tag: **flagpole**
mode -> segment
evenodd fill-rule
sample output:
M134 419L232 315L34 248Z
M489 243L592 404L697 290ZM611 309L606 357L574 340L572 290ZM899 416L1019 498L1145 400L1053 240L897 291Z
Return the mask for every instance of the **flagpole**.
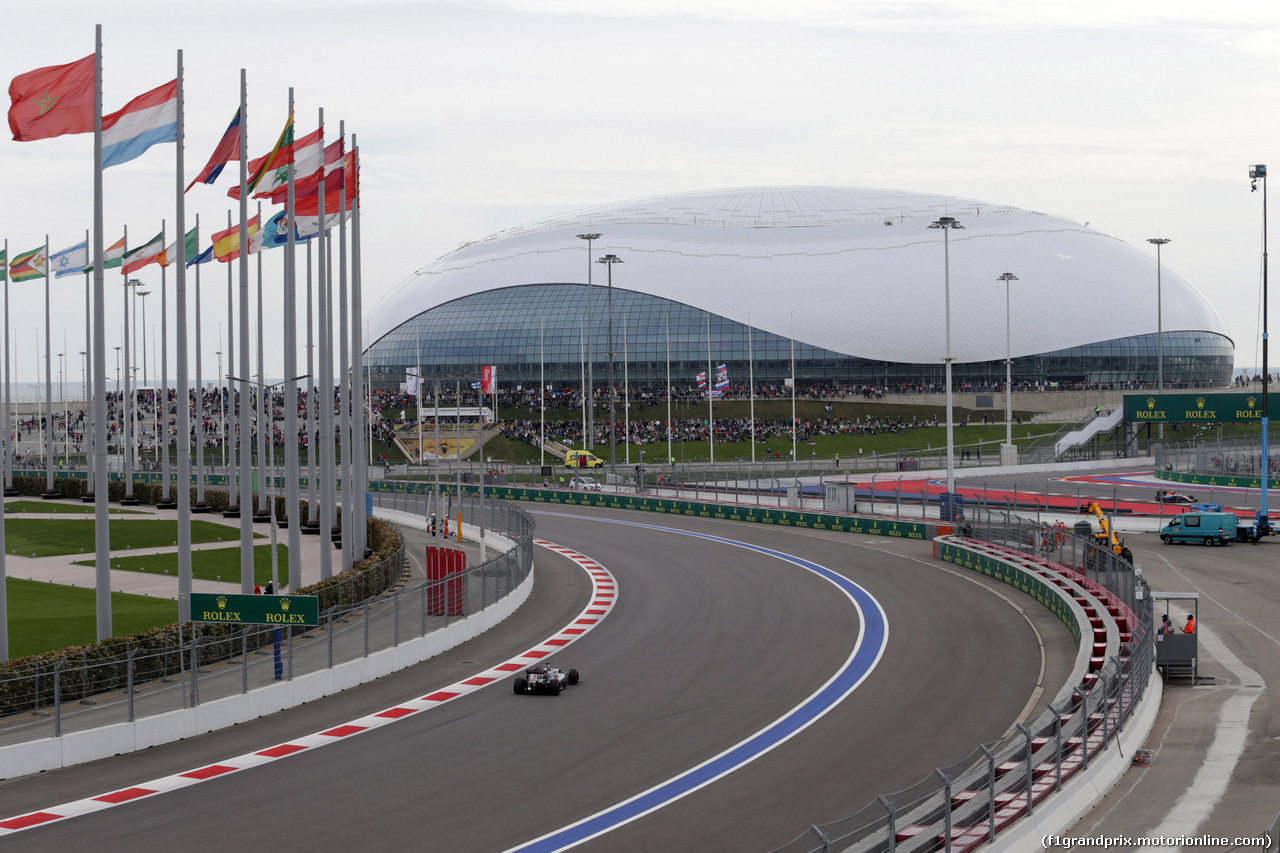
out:
M545 354L544 317L540 317L540 379L538 391L540 400L540 466L545 466Z
M102 485L95 495L95 587L96 639L101 641L113 636L111 602L110 541L108 503L106 418L105 413L105 344L102 332L105 326L104 260L103 235L103 195L101 29L100 23L95 33L94 182L93 238L94 268L94 327L99 331L93 340L94 392L94 438L93 449L96 480Z
M354 544L355 520L352 459L351 461L351 386L350 368L352 361L350 350L347 264L348 260L345 208L345 171L339 193L339 277L340 359L339 428L341 441L342 555L341 571L350 568L355 563ZM339 121L339 139L345 139L345 121ZM322 194L326 189L323 182L318 189Z
M86 434L90 437L86 451L86 493L82 498L82 502L91 503L96 499L95 490L96 480L91 462L91 448L93 441L93 406L92 406L94 382L92 363L91 299L92 295L91 276L87 270L85 276L85 316L86 348L85 353L87 361L85 373L87 385L84 390L84 410L87 417ZM86 251L90 236L89 229L86 229Z
M131 326L130 317L131 299L131 283L127 276L123 276L124 318L123 348L124 352L124 398L121 402L122 408L122 424L120 446L124 453L125 496L120 502L123 507L137 505L138 501L134 494L133 446L134 402L131 379ZM124 228L124 249L127 254L127 224ZM105 263L105 256L100 263L95 264L95 269Z
M709 435L710 461L713 477L715 476L714 449L714 413L713 402L714 378L711 349L711 316L708 312L707 321L707 350L708 360L707 383L706 387L708 399L709 419Z
M250 370L249 331L249 301L247 153L247 88L246 71L242 68L240 74L241 117L242 121L239 143L240 175L239 273L240 369L245 375L239 380L239 423L241 440L251 451L252 445L249 412L250 389L247 376ZM242 594L252 594L254 585L253 532L253 494L251 486L250 454L243 451L240 455L240 486L242 502L239 515L240 525L240 581Z
M205 496L204 448L205 444L202 357L201 280L201 263L196 263L195 270L195 413L197 421L195 425L196 468L196 502L191 511L197 513L204 513L208 512ZM199 247L199 213L195 219L195 229L197 236L197 255ZM179 178L181 181L183 169L179 169ZM180 140L179 145L185 144ZM181 108L179 114L181 118Z
M630 446L629 435L629 378L628 331L627 318L625 314L623 318L624 377L624 427L625 459L626 464L630 466L629 450Z
M177 111L175 176L176 188L176 227L180 248L175 277L177 326L176 333L177 376L176 415L178 476L177 481L177 507L179 622L190 622L190 602L192 579L190 477L190 449L188 351L187 341L186 274L187 255L185 222L184 163L184 93L183 52L180 48L177 52ZM167 377L166 373L165 413L166 491L168 478ZM199 345L199 298L197 285L196 307L197 315L197 353ZM201 405L201 395L197 389L196 404Z
M10 420L10 337L9 308L8 241L6 237L3 258L4 296L4 346L4 378L5 382L3 403L4 447L4 495L8 496L12 490L12 455L13 431ZM0 511L0 663L9 660L7 598L7 579L5 529L4 513Z
M223 382L226 382L226 401L223 408L229 407L231 411L230 424L224 437L225 447L229 449L229 462L226 472L229 504L223 515L228 518L239 518L243 494L238 476L238 431L236 427L238 413L236 392L229 377L236 375L236 350L235 327L233 320L235 302L233 280L233 266L228 259L227 265L227 343L225 348L228 355L227 374L218 378L219 394L222 394ZM228 231L233 227L232 214L228 209L227 218L227 227Z
M665 318L666 334L666 378L667 420L666 429L668 441L668 464L674 461L672 442L672 398L670 351L669 312Z
M256 260L256 297L257 303L256 332L257 386L253 389L254 403L253 410L257 420L258 432L257 444L258 452L258 488L259 500L253 515L254 522L270 522L270 509L267 503L267 479L270 475L267 470L267 453L268 441L272 440L273 424L269 403L271 392L265 382L263 327L263 295L262 272L264 246L261 241L266 238L262 231L261 204L259 200L257 207L258 235L260 239Z
M3 416L5 432L5 443L4 496L12 496L18 494L13 485L13 437L15 432L11 419L11 359L12 345L10 339L9 290L9 273L8 240L6 237L3 260L5 345L4 365L5 375L5 383L3 405ZM0 547L0 555L4 551Z
M360 204L358 188L359 160L357 138L354 132L351 139L352 157L352 167L356 173L354 184L357 191L355 197L349 200L351 205L351 304L353 384L352 391L352 402L363 401L364 385L364 374L361 255L360 250ZM356 527L354 539L356 553L360 559L365 559L368 549L367 542L366 496L368 492L368 470L362 446L365 442L364 430L360 427L366 417L362 414L354 429L353 446L353 462L359 472L355 477L357 496L355 509ZM345 190L346 176L344 172L343 186Z
M318 464L317 451L319 434L318 405L316 394L318 383L314 361L314 335L312 259L312 246L314 239L307 242L307 274L306 278L307 294L307 393L306 426L308 437L308 518L306 529L308 533L319 533L320 526L318 510L318 490L317 486Z
M41 496L45 499L55 499L59 497L54 488L53 457L54 453L51 369L51 328L49 240L46 232L43 259L45 290L45 355L46 389L45 457L46 477L46 492Z
M751 325L750 314L748 314L748 321L749 377L750 420L751 426L750 432L751 438L751 460L754 465L756 450L754 408L754 376L753 369L754 365L753 346L753 329Z
M5 376L5 383L3 405L3 416L5 432L5 463L4 496L15 496L17 492L13 485L13 439L15 431L11 419L11 361L12 345L10 339L9 288L8 239L6 238L3 258L5 346L4 364Z
M276 592L297 589L300 585L301 519L299 513L299 456L297 406L296 301L296 233L295 164L291 161L287 167L286 225L287 235L285 263L284 313L285 421L285 452L286 480L285 493L288 551L287 584ZM288 103L289 115L294 113L294 89L290 86ZM323 170L323 152L321 159Z
M792 410L791 414L792 440L793 445L792 450L792 462L797 464L796 449L796 434L797 430L796 421L796 397L797 379L795 373L794 338L794 320L792 315L789 335L790 339L791 385L791 396Z
M161 444L161 468L162 476L161 499L157 504L157 509L176 509L177 505L171 498L171 476L169 446L168 410L167 335L167 264L161 262L161 385L160 398L156 408L157 427L156 438ZM185 236L180 224L177 229L178 239L185 249ZM167 250L167 236L162 225L162 244ZM183 176L179 175L177 180L181 182ZM166 261L172 262L166 255Z
M320 518L321 552L321 580L328 580L332 575L332 550L329 546L335 521L333 480L335 464L334 454L335 448L332 420L333 410L332 339L332 323L329 301L328 265L326 261L327 236L326 232L325 197L322 186L319 193L317 248L317 282L319 289L319 361L320 377L318 398L320 473L322 484L320 492L321 510ZM323 107L319 109L319 127L324 128Z

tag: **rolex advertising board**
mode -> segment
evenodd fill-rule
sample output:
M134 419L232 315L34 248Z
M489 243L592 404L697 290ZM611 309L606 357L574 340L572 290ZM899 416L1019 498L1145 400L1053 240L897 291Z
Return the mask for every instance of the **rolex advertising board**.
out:
M1125 420L1132 423L1220 422L1228 423L1262 421L1262 394L1250 393L1150 393L1146 394L1128 394L1124 396Z
M223 594L193 593L191 595L191 621L243 624L295 625L318 626L318 601L316 596Z

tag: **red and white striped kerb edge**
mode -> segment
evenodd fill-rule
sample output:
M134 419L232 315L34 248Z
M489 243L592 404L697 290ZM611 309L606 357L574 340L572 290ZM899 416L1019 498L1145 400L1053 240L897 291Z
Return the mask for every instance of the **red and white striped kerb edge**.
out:
M549 542L535 539L534 543L569 558L584 569L591 579L593 588L590 602L571 623L522 654L445 688L338 726L257 751L127 788L64 804L53 809L20 815L0 821L0 836L116 806L262 765L380 727L440 706L499 681L557 652L594 628L612 611L617 598L617 581L606 568L583 554Z

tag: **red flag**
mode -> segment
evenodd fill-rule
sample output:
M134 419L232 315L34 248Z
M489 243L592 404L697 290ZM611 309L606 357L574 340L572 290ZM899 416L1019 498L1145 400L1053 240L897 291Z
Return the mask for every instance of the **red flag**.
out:
M335 175L345 175L346 197L346 210L350 211L358 195L358 175L355 165L355 152L348 152L345 157L345 169L335 170L326 177L326 187L330 187L330 182ZM319 216L319 193L300 199L295 199L295 215L299 217L306 216ZM325 193L325 206L326 214L339 212L339 186Z
M30 141L63 135L94 132L95 54L66 65L40 68L13 78L9 88L12 104L7 117L15 141Z
M481 385L481 394L492 394L496 393L496 366L482 366Z
M340 187L341 178L340 174L344 158L344 142L340 139L325 148L323 156L323 170L325 177L326 192L336 192ZM295 174L295 199L313 196L317 193L321 177L321 169L318 168L308 174ZM272 204L285 204L287 200L287 185L273 190L269 195ZM339 178L332 178L335 172L339 172ZM336 179L340 183L333 183Z

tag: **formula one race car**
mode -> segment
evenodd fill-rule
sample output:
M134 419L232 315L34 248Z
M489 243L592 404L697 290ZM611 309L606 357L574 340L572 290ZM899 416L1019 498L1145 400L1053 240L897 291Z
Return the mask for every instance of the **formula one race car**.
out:
M578 669L569 669L565 671L552 667L546 664L538 664L527 669L523 675L515 679L513 687L516 694L535 693L548 693L552 695L559 695L565 686L578 684L580 680Z
M1187 504L1194 504L1195 500L1193 496L1187 495L1173 491L1159 490L1156 493L1156 501L1164 503Z

